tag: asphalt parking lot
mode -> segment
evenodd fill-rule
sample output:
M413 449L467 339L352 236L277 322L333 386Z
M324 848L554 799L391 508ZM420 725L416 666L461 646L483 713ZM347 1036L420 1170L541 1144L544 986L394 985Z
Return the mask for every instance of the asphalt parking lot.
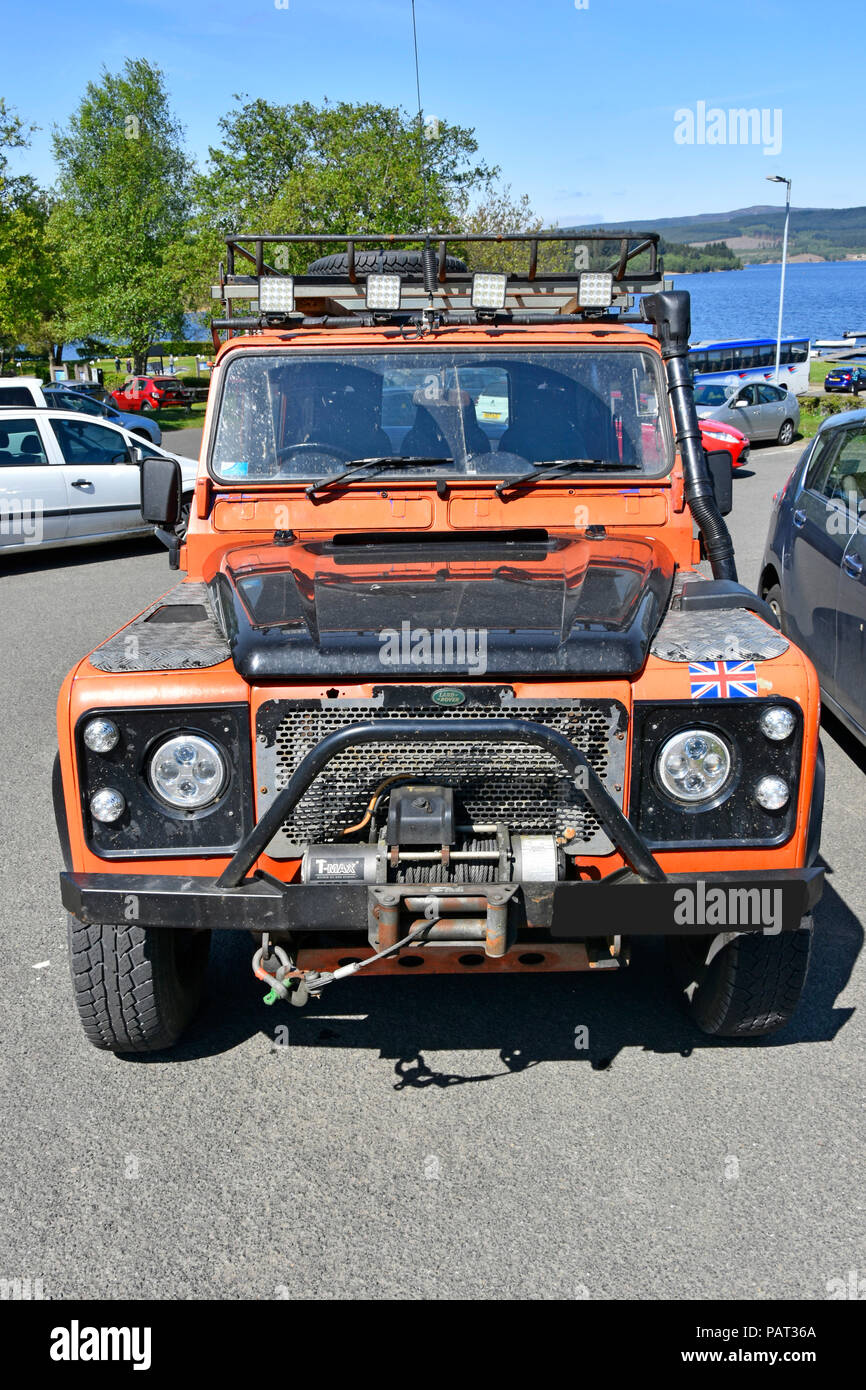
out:
M93 1050L80 1031L69 986L50 793L56 693L76 659L174 582L161 546L151 541L8 558L2 569L3 849L2 1091L2 1277L42 1279L45 1297L270 1298L827 1298L827 1282L866 1269L863 1251L862 1128L865 756L832 723L824 730L828 781L823 854L828 872L806 998L789 1029L766 1041L740 1044L705 1039L677 1012L658 943L639 941L631 969L607 975L369 979L342 981L308 1011L268 1008L250 972L248 939L221 939L214 947L206 1008L172 1059L121 1059ZM754 583L771 500L803 447L754 449L750 468L735 479L734 531L741 577ZM574 1050L575 1029L589 1028L589 1051ZM166 445L194 452L193 441L167 436Z

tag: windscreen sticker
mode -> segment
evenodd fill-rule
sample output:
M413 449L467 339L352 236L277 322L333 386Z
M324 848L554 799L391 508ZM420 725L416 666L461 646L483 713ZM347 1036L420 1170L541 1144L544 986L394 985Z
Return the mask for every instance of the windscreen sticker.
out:
M691 699L739 699L757 697L759 693L757 675L754 662L725 660L695 662L689 664Z

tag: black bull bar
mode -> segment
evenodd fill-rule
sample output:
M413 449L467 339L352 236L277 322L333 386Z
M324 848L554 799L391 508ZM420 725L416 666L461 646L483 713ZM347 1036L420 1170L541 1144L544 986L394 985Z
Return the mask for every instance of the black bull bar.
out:
M726 930L794 931L821 896L824 870L813 868L666 874L647 845L608 792L583 752L557 731L530 721L493 717L461 725L457 720L432 728L429 720L409 719L390 724L370 722L335 731L310 750L217 879L176 875L62 873L61 878L63 903L80 921L98 923L133 921L142 926L305 933L339 930L366 932L371 903L383 895L446 898L489 896L491 909L503 892L520 896L527 925L545 930L551 940L583 939L594 936L708 934ZM577 783L611 840L630 867L601 880L508 884L366 885L362 883L282 883L270 874L247 875L325 764L348 747L371 742L403 742L432 737L450 742L496 738L533 744L548 751Z

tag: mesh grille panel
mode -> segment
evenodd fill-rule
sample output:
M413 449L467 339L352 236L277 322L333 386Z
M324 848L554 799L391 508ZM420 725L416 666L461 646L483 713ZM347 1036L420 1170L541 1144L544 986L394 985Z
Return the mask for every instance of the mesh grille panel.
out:
M569 826L575 829L574 846L584 852L608 852L611 844L581 792L574 788L558 762L545 750L518 741L484 740L456 743L422 738L407 744L372 743L350 748L333 759L306 792L282 832L288 842L327 842L339 837L341 831L361 820L375 787L392 776L453 786L458 804L474 825L503 821L515 831L563 833ZM537 722L562 733L587 755L589 761L621 807L625 744L626 713L617 701L570 702L566 705L513 701L504 706L433 710L430 705L389 709L373 703L310 709L284 704L276 729L272 783L274 794L282 789L303 757L328 734L356 723L379 722L387 725L402 719L420 719L433 730L453 720L477 722L504 715ZM263 763L262 743L258 743L259 761Z

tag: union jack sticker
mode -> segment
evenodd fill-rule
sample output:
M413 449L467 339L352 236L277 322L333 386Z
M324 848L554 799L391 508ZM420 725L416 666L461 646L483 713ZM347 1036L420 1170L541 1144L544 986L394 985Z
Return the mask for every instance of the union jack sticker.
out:
M755 666L753 662L731 661L704 661L689 664L691 699L739 699L757 697L759 693Z

